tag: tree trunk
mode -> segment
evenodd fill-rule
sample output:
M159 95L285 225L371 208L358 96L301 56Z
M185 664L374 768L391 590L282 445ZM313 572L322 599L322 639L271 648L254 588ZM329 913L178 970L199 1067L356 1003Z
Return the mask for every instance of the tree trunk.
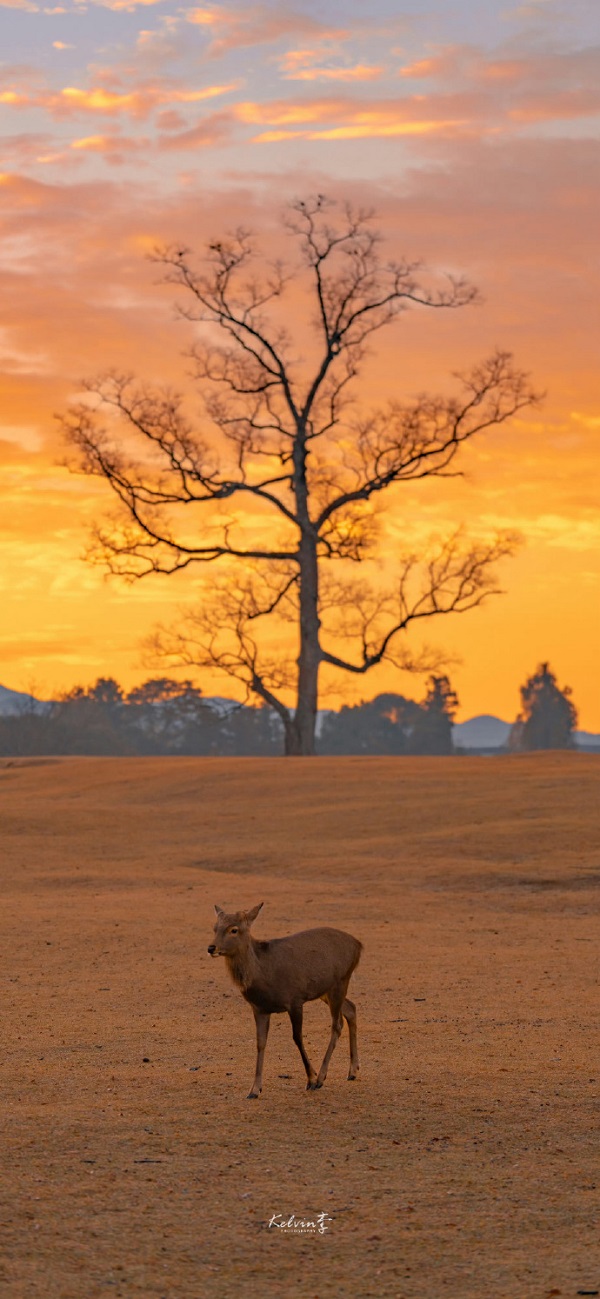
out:
M300 647L298 661L297 702L294 718L286 728L285 741L285 755L309 756L315 754L315 736L318 700L318 678L320 659L318 600L318 566L316 538L306 532L300 544Z

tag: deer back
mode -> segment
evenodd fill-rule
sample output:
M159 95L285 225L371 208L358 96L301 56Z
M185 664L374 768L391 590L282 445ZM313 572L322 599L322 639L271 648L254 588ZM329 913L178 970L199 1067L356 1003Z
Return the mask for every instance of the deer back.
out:
M336 985L348 980L360 957L362 946L358 939L340 930L329 928L319 928L299 932L288 937L263 942L252 940L257 961L252 981L244 992L245 998L265 1010L286 1010L292 1005L320 998Z

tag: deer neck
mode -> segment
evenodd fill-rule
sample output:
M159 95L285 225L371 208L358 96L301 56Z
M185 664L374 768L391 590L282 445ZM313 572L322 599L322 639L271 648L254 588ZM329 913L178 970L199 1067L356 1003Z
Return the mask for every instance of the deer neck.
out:
M249 934L247 939L238 949L235 955L225 957L231 978L237 986L243 991L250 987L256 980L260 971L260 965L257 954L255 942Z

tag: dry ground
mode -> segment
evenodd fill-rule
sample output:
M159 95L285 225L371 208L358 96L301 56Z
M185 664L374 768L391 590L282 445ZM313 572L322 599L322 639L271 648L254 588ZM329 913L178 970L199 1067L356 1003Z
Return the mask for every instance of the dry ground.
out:
M0 1154L0 1291L12 1299L128 1299L331 1298L542 1299L600 1292L598 958L599 847L595 816L600 758L578 754L496 759L192 760L78 759L0 764L3 1025L2 1074L4 1140ZM325 923L347 928L366 944L354 982L363 1070L361 1082L347 1083L347 1034L343 1035L323 1090L308 1094L287 1018L273 1018L261 1100L245 1100L254 1065L253 1015L227 978L224 962L208 958L213 901L232 909L265 899L256 936L270 936ZM333 1219L326 1235L288 1234L267 1225L273 1213L312 1216L323 1211ZM328 1037L327 1009L319 1002L306 1009L309 1054L318 1064Z

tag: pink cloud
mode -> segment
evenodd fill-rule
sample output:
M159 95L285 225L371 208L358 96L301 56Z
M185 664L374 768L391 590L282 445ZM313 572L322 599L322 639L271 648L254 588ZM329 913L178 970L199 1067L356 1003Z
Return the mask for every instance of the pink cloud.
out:
M287 80L308 81L330 80L335 81L369 81L381 79L384 70L381 66L357 64L353 66L341 67L319 67L319 66L300 68L285 74L283 79Z
M353 135L357 137L433 129L434 125L465 124L476 116L479 101L471 95L447 95L429 96L416 95L373 100L349 96L319 99L283 100L261 103L247 101L236 105L235 114L243 123L289 128L312 126L315 131L305 138L333 138Z
M187 21L210 31L213 38L207 52L212 57L219 57L233 49L274 43L286 37L307 36L321 39L344 38L348 33L340 29L333 29L320 21L303 14L277 6L258 5L250 7L242 6L225 8L199 7L186 12Z
M509 116L513 121L524 124L550 121L576 119L600 114L600 84L595 88L559 92L552 95L527 95L518 106L509 110Z
M225 144L232 139L235 123L235 118L232 112L225 111L208 115L200 119L194 124L174 134L162 135L159 142L159 148L164 151L193 150L197 148L212 147ZM172 132L173 127L169 124L164 129Z
M70 148L78 153L84 154L89 153L100 154L109 164L119 166L130 160L132 154L148 154L148 139L126 137L117 133L102 135L102 134L78 138L70 142Z
M402 78L417 80L439 78L456 71L457 67L457 55L461 47L452 46L436 55L426 58L417 60L410 64L402 66L399 70L399 74Z
M431 137L454 132L516 134L534 129L537 123L571 122L600 112L600 52L596 49L523 57L485 56L472 46L450 46L400 70L404 85L415 79L425 79L426 92L372 96L368 83L385 80L382 64L336 63L328 32L312 18L307 24L316 40L285 53L279 63L284 80L306 84L306 96L239 101L240 81L204 85L176 82L158 76L138 77L126 68L95 69L93 84L38 88L29 69L4 69L0 103L7 110L37 109L56 120L87 118L144 121L157 114L159 135L145 137L146 150L190 150L208 145L243 142L256 126L264 128L253 136L257 143L278 143L289 139L342 140L412 136ZM211 31L227 30L229 40L253 40L254 24L264 14L268 39L297 22L298 15L256 8L247 11L202 9L192 13ZM207 101L233 96L232 108L195 120L194 108ZM309 87L320 85L360 87L360 94L310 95ZM45 163L55 161L70 144L62 138L34 156ZM78 130L77 138L106 135L106 131Z
M158 107L169 104L192 105L228 94L239 88L239 82L195 88L182 88L160 81L153 82L149 81L126 89L113 89L109 86L100 84L87 88L68 86L58 91L47 90L22 93L14 89L0 90L0 102L11 108L25 108L38 107L46 110L50 116L60 119L86 114L109 116L125 114L138 119L146 118Z
M322 80L345 81L360 81L379 80L385 73L382 65L365 64L360 62L339 64L340 40L333 42L320 41L314 48L301 48L288 50L279 61L279 67L283 80L313 81Z
M162 0L92 0L92 3L100 7L106 8L115 11L121 11L134 12L135 8L153 6Z

